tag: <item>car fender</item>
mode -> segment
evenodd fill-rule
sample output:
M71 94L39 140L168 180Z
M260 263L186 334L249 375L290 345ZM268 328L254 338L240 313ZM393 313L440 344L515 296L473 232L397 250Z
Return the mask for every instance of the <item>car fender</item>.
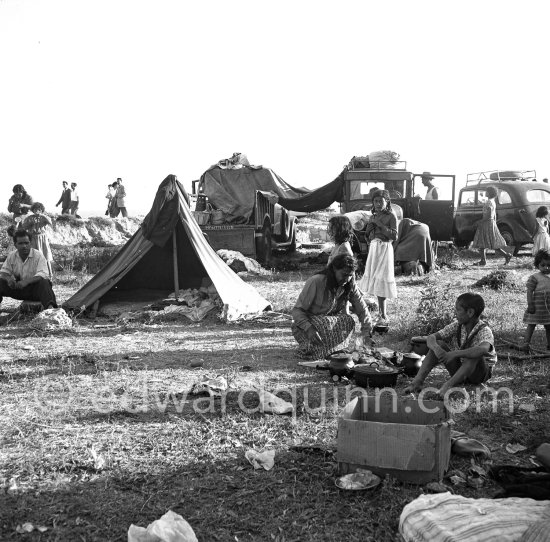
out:
M513 222L509 220L497 220L497 227L501 230L502 228L506 228L512 232L514 239L517 243L524 244L531 243L533 235L524 227L516 222Z

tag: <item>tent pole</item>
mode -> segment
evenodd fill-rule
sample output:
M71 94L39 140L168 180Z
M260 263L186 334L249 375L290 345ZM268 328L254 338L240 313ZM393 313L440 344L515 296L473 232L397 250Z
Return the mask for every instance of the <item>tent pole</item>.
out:
M179 281L178 274L177 247L176 230L176 226L173 231L173 262L174 280L175 298L176 302L179 302Z

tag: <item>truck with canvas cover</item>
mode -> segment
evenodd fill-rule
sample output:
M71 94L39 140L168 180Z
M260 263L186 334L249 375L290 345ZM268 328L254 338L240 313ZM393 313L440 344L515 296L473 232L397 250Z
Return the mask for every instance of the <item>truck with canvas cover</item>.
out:
M213 248L235 250L255 259L264 265L269 264L274 249L296 250L296 230L295 219L278 201L282 198L294 199L309 193L309 190L292 188L272 170L261 166L251 166L234 155L232 159L221 161L207 170L198 181L193 181L193 192L197 197L197 206L195 216L202 230L208 237Z

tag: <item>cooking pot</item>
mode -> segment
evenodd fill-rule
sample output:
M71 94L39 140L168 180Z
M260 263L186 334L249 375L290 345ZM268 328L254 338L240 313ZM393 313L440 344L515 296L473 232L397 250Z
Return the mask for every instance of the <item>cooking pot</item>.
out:
M349 377L351 373L350 372L353 368L355 364L351 354L343 352L335 353L329 356L329 370L331 377L335 380L339 380L342 376Z
M376 323L373 327L373 332L376 333L382 334L387 333L389 329L389 325L377 324Z
M421 366L423 357L415 352L410 352L408 353L403 353L402 358L402 364L404 372L407 376L412 377L416 376Z
M413 352L422 356L427 355L429 350L426 341L426 337L412 337L410 342L411 346Z
M371 387L375 388L392 387L396 385L398 376L403 369L381 365L376 362L369 363L371 364L355 366L352 371L356 385L362 387Z

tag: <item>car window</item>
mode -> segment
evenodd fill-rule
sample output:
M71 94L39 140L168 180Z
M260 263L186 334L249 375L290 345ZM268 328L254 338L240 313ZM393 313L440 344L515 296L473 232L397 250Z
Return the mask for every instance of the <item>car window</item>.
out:
M380 180L373 180L369 181L350 181L350 200L361 199L366 199L370 201L373 192L377 190L388 190L391 198L401 198L405 192L405 181L401 180L394 181Z
M460 195L460 200L459 205L462 206L471 206L475 205L475 190L463 190Z
M508 192L506 191L501 189L497 189L498 191L498 203L502 205L511 204L511 198Z
M527 201L535 203L550 203L550 192L543 190L538 189L534 189L528 191L526 195Z

